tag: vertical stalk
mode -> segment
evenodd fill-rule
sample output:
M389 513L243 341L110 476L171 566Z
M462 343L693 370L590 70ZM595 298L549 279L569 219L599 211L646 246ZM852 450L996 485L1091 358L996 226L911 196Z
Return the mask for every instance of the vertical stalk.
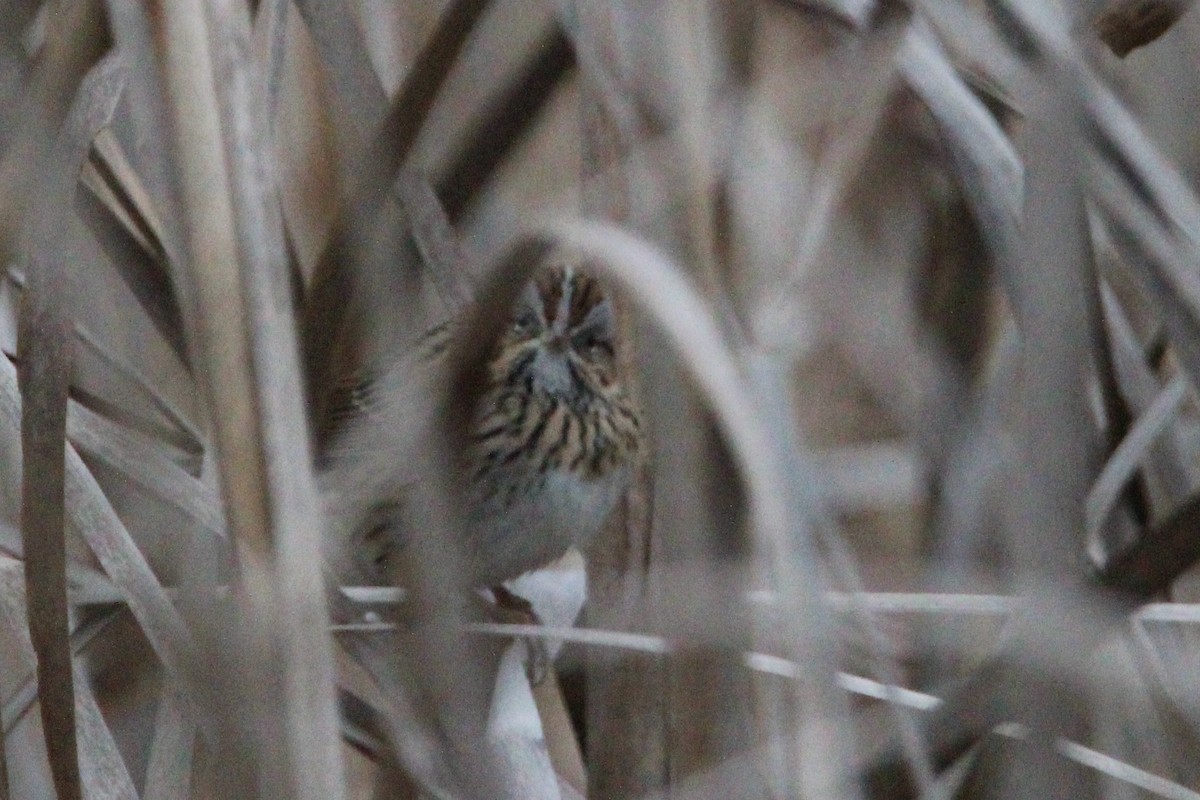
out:
M283 268L285 253L265 138L252 106L265 89L247 62L249 21L245 7L213 6L211 17L220 27L213 35L204 3L163 2L152 5L151 22L162 68L177 189L186 222L180 284L190 349L210 418L227 517L238 558L237 600L244 617L237 639L244 644L242 673L250 687L248 720L230 706L225 720L260 745L243 790L279 797L338 798L344 791L337 741L332 672L320 563L315 496L302 402L303 394ZM220 45L215 64L209 41Z

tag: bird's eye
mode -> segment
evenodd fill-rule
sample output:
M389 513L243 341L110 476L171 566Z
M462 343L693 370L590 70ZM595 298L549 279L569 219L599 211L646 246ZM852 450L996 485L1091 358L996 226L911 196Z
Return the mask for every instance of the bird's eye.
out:
M512 325L512 332L520 336L526 336L534 332L537 324L537 319L535 314L530 311L524 311L517 316Z
M613 349L611 343L605 339L593 335L589 335L578 339L574 343L576 351L586 359L590 361L599 361L613 358Z

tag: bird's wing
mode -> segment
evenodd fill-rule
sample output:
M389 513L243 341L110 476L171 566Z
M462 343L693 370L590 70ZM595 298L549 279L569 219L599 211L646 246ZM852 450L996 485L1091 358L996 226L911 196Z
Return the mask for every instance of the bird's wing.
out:
M338 410L338 424L319 458L318 482L326 523L326 557L335 574L343 581L377 577L363 574L362 546L372 529L388 521L399 525L406 489L418 481L429 467L421 447L425 432L432 423L434 399L434 363L414 355L399 359L377 374L360 379Z

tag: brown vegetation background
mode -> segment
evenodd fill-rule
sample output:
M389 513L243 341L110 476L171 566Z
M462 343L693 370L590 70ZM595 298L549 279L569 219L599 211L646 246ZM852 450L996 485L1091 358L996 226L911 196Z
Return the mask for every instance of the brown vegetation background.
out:
M860 0L348 0L16 0L0 16L0 615L0 800L11 798L814 798L1200 798L1195 562L1199 556L1200 201L1197 197L1200 21L1183 0ZM433 543L409 587L348 587L321 559L321 503L314 463L336 387L469 306L468 340L507 312L490 289L526 274L531 254L551 245L576 250L620 297L625 364L651 425L651 457L587 559L588 601L576 627L531 633L566 642L552 677L531 691L496 659L512 631L471 623L448 598L456 536L452 497L431 489L426 522ZM453 430L425 447L430 475L447 463ZM546 579L569 587L580 566L574 554Z

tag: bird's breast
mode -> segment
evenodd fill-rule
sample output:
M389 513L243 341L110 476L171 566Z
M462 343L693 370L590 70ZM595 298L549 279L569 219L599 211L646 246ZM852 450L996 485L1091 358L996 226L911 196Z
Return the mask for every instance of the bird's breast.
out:
M503 581L540 566L560 556L573 546L584 547L598 531L612 509L627 481L628 470L618 469L600 477L588 479L564 470L552 470L515 480L510 477L505 488L520 487L511 493L503 492L492 495L477 505L471 527L471 537L477 546L479 583L484 585Z

